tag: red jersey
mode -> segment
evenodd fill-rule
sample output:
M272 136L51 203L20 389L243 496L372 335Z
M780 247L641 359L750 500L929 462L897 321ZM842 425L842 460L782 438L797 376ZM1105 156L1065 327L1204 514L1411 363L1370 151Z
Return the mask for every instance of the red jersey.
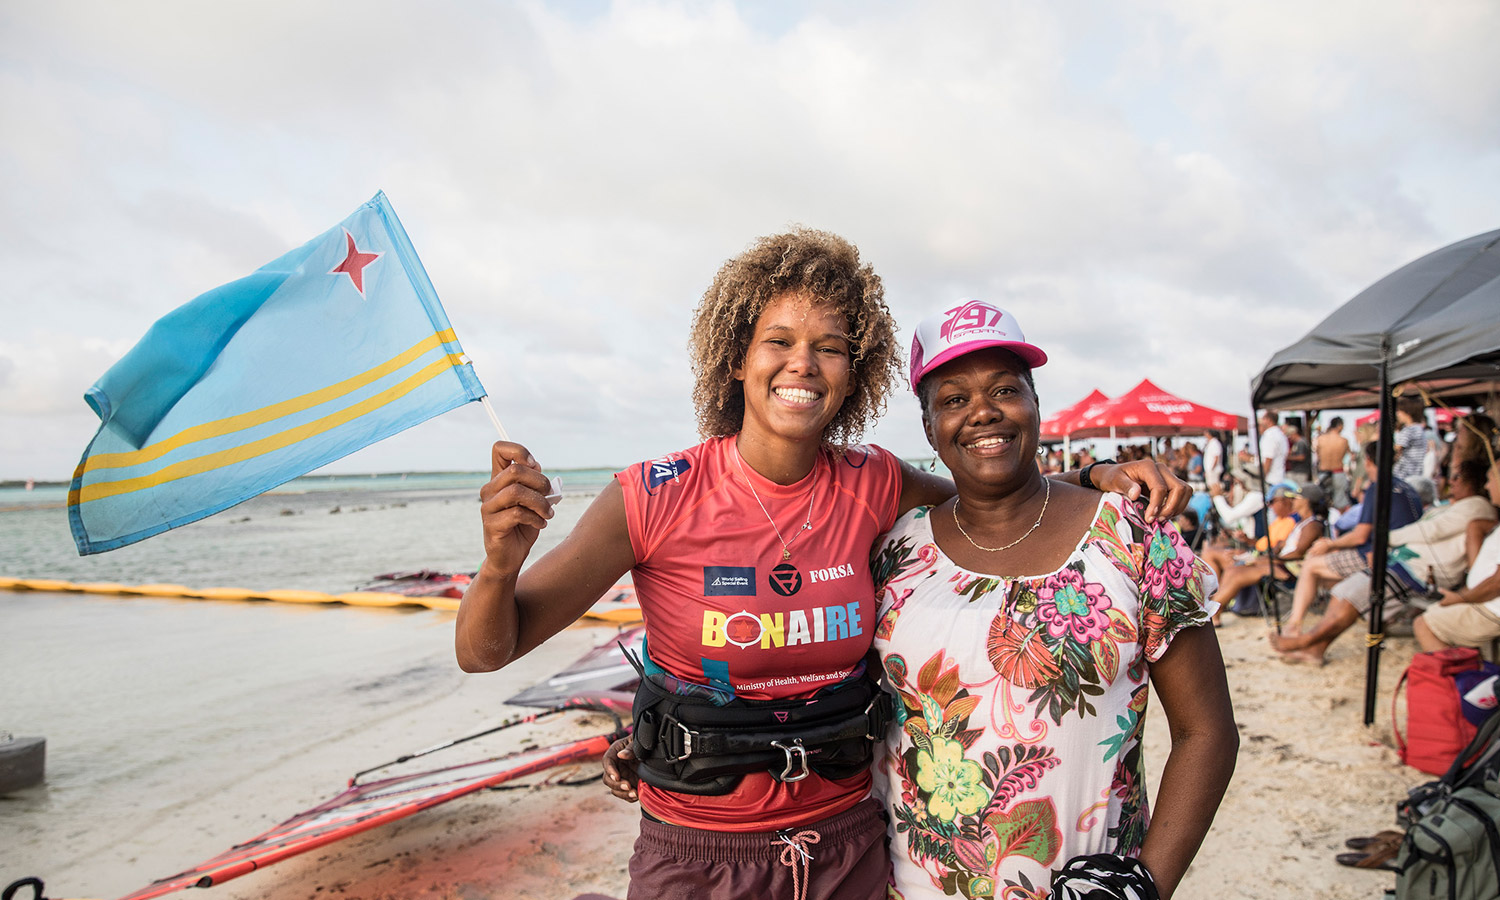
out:
M711 439L691 449L632 466L616 475L624 493L628 529L636 561L632 576L646 623L650 661L678 678L726 690L749 700L805 697L848 676L870 650L876 596L868 564L873 542L896 521L901 485L899 461L879 447L853 447L841 455L823 451L809 476L792 485L777 485L741 462L734 437ZM727 831L770 831L814 821L845 810L868 794L869 772L837 782L814 775L787 785L765 773L747 774L729 795L701 797L639 785L642 806L651 814L669 823Z

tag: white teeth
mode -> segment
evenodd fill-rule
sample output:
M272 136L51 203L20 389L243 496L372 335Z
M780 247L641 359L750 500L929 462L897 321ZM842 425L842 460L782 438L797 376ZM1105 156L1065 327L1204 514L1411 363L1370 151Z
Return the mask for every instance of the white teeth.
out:
M796 388L778 388L774 390L778 396L789 401L796 402L810 402L815 401L819 398L818 394L808 390Z
M981 449L1003 445L1010 442L1011 438L1005 438L994 437L990 438L983 438L973 442L968 445L972 448Z

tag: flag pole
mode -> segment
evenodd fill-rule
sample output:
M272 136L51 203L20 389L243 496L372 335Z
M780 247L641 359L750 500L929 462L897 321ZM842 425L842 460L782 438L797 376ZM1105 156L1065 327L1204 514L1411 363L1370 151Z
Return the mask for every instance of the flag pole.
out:
M480 397L481 403L502 440L509 442L510 439L506 431L495 413L487 395Z
M487 395L480 398L481 403L502 440L509 442L510 440L506 431L495 413ZM549 491L544 497L549 501L555 503L561 501L563 494L562 483L560 477L549 477Z

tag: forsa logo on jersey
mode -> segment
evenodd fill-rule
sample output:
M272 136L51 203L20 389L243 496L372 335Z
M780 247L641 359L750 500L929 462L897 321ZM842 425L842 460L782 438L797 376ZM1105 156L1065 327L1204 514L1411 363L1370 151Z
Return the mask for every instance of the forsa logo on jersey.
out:
M863 633L859 604L855 602L844 605L817 607L756 615L745 610L729 615L715 611L705 611L703 615L702 645L717 648L730 644L744 649L757 644L763 649L822 643L860 637Z

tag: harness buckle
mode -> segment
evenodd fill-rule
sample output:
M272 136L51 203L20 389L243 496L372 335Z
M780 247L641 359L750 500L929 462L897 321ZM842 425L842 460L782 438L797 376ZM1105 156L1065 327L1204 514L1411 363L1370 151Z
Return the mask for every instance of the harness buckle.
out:
M693 753L693 739L701 734L690 729L679 720L668 716L663 724L669 724L674 726L681 732L683 752L680 756L673 756L668 742L663 742L663 752L666 762L674 763L688 759Z
M882 692L877 691L864 712L868 728L865 739L875 742L883 741L885 726L889 723L885 722L884 708L880 706L883 696ZM868 733L872 731L882 732L879 735Z
M790 745L777 741L770 741L772 746L782 751L786 757L786 766L777 778L784 783L796 782L805 779L810 773L807 758L807 752L800 739L792 739Z

